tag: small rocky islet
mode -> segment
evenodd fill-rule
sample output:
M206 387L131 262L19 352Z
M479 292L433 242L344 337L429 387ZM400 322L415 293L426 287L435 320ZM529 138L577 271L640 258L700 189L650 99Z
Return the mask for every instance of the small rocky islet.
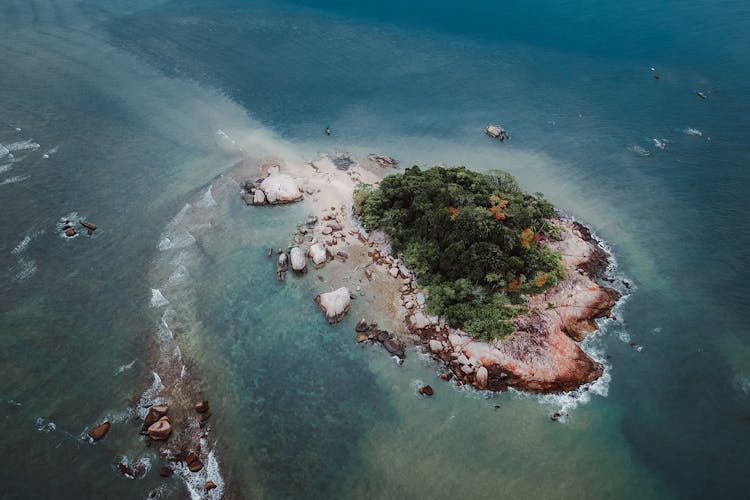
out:
M357 275L369 294L392 293L395 306L388 311L406 327L400 334L391 334L362 319L355 328L357 342L381 344L391 355L404 359L405 340L412 340L447 368L440 378L453 379L457 385L469 384L481 390L504 391L511 387L528 392L551 393L571 391L600 377L604 368L584 352L579 344L589 332L596 330L596 320L608 316L621 296L615 289L604 285L610 257L584 225L556 214L550 221L559 234L534 234L532 244L546 247L560 256L565 273L554 287L523 297L524 313L513 318L513 333L495 340L479 339L449 325L445 318L427 314L426 291L420 287L416 276L407 266L403 255L393 256L388 235L381 231L366 231L349 207L364 173L356 170L357 162L347 163L347 169L338 168L338 163L321 161L311 164L315 174L301 179L302 186L295 185L293 176L282 174L277 166L271 168L264 179L245 184L242 195L246 202L257 199L257 190L280 185L284 185L284 196L266 195L266 203L276 204L303 200L305 193L324 199L332 171L346 171L351 183L349 199L341 199L341 192L329 194L327 201L333 205L321 208L326 202L318 203L318 212L310 215L297 229L288 251L278 250L277 277L283 279L290 265L297 274L307 272L307 259L316 270L335 259L345 264L352 254L367 257L355 259L336 272ZM351 298L358 297L348 287L342 286L314 297L330 324L340 321L349 310ZM370 160L382 167L398 163L381 160L381 155L371 155ZM379 282L391 280L389 287L372 287L374 278ZM327 183L313 181L316 176L329 176ZM283 182L267 182L274 178Z

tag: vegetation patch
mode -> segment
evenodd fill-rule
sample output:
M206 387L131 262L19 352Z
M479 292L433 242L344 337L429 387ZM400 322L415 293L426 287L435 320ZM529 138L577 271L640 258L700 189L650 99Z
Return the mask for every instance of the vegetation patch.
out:
M393 253L404 255L405 264L416 273L419 285L427 291L426 304L428 313L445 316L449 324L478 338L496 340L514 331L513 317L524 312L522 295L541 292L556 285L566 275L560 256L541 243L542 238L559 236L559 229L549 221L555 214L554 207L540 194L525 194L510 174L498 170L485 174L471 171L463 167L434 167L423 171L415 165L400 174L388 175L377 189L361 183L354 192L354 211L365 228L383 230L390 238Z

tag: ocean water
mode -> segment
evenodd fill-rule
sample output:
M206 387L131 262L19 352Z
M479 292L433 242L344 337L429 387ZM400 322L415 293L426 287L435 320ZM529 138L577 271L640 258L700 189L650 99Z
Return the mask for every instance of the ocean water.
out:
M741 1L505 2L355 2L4 0L0 5L0 200L5 219L0 235L0 398L2 498L185 498L202 485L158 477L162 459L139 438L136 414L158 366L185 367L188 382L212 401L210 441L217 461L207 471L226 496L245 498L489 498L735 498L747 496L750 440L750 341L746 318L750 229L745 221L750 189L749 5ZM329 328L310 299L329 285L312 274L277 284L265 249L284 245L306 213L301 204L256 211L243 205L227 172L238 160L275 155L304 160L335 151L393 154L405 165L462 164L478 170L507 169L530 191L541 191L563 211L588 224L611 249L633 292L585 347L607 363L606 377L588 391L549 398L511 393L491 395L451 388L437 378L439 367L412 348L401 366L379 349L354 344L352 325L368 312L367 297L356 300L346 321ZM92 237L61 238L61 219L81 217L100 226ZM106 418L114 422L106 439L91 445L80 436ZM490 142L481 129L497 121L513 134L509 143ZM121 460L149 465L136 481L122 477L114 465ZM416 388L426 382L436 388L435 398L417 397ZM552 422L548 415L563 408L564 422Z

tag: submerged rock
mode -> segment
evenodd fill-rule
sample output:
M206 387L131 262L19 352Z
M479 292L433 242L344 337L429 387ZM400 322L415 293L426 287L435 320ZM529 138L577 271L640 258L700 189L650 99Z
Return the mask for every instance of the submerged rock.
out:
M202 414L207 412L209 409L209 403L206 399L201 401L197 402L194 407L197 412Z
M342 287L334 291L318 295L315 299L325 314L329 323L335 323L341 320L349 310L350 304L350 292L347 287Z
M385 155L369 154L368 159L375 163L382 168L396 168L399 162L395 159L389 156Z

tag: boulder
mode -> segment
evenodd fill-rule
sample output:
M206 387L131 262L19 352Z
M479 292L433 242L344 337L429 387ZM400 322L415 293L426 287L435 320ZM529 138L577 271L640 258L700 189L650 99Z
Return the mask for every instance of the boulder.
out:
M274 174L264 179L259 187L264 191L268 203L273 204L288 203L297 201L301 199L303 195L295 181L291 176L284 174Z
M368 159L372 161L378 165L382 168L396 168L398 165L398 161L393 158L389 156L385 155L369 154Z
M207 412L209 409L209 403L207 400L203 400L198 402L194 405L194 407L197 412L202 414Z
M336 220L332 220L326 224L326 228L327 227L331 228L331 230L336 231L341 231L343 228L341 224L337 221Z
M67 227L64 231L65 236L68 237L72 237L76 235L78 233L71 227Z
M426 385L420 388L419 389L419 394L429 396L433 396L434 392L433 388L430 385Z
M346 287L342 287L334 291L318 295L315 299L325 314L329 323L335 323L341 320L348 311L350 306L350 292Z
M416 311L411 317L411 322L413 327L417 329L422 329L428 326L430 323L429 319L420 311Z
M392 355L397 356L402 359L405 357L404 346L398 339L393 338L389 338L383 342L383 347Z
M259 188L258 188L254 191L253 198L253 204L256 205L264 205L266 202L266 196L263 190Z
M199 457L197 453L191 451L187 455L185 459L189 469L192 472L198 472L203 468L203 464Z
M168 417L163 416L156 422L150 426L149 426L147 431L149 436L154 440L167 440L172 432L172 428L169 422Z
M170 477L173 471L170 467L164 466L160 468L159 473L161 477Z
M168 410L168 406L164 405L160 405L158 406L152 406L146 416L142 427L142 431L144 431L161 418L167 414Z
M314 243L309 249L308 253L310 257L314 267L319 268L325 264L327 260L327 253L325 247L319 243Z
M497 125L491 125L486 127L485 131L487 135L491 137L502 141L511 137L501 126Z
M477 370L476 377L477 385L483 389L487 387L488 377L488 371L483 365Z
M290 253L290 257L292 268L295 272L306 272L306 259L304 254L299 247L296 246L291 248Z
M90 222L84 220L80 220L79 222L81 226L82 226L91 232L95 231L98 227L96 225Z
M443 348L443 346L441 342L437 340L433 339L429 340L429 345L431 352L437 353L442 352Z
M88 435L94 440L98 440L105 436L112 424L108 421L106 421L99 425L88 431Z
M217 486L213 481L209 480L205 482L205 491L209 491L213 489L217 488Z

